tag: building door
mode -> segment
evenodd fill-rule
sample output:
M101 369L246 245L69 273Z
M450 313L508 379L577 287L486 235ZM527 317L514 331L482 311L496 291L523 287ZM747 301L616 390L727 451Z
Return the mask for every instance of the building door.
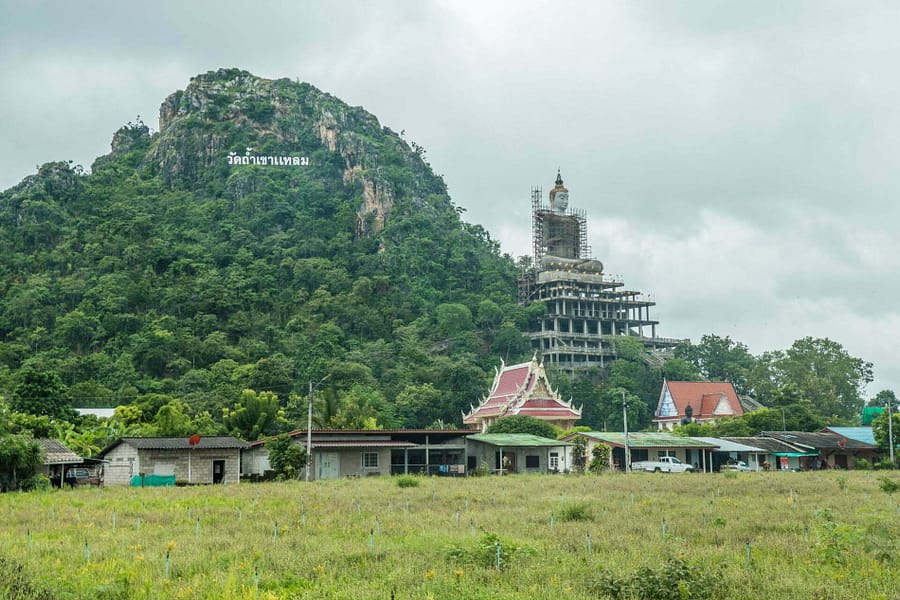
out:
M212 460L212 470L213 468L212 479L213 483L216 484L222 483L224 479L225 473L225 460Z
M335 479L339 478L339 457L338 453L332 452L322 452L317 455L318 467L316 479L322 480L329 479Z

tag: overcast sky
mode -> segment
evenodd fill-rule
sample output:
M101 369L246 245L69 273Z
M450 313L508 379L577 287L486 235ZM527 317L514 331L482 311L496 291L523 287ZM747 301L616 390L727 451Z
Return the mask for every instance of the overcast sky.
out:
M14 185L46 161L70 159L86 167L107 151L113 132L139 115L156 130L160 102L196 74L223 67L240 67L262 77L300 79L375 114L381 122L421 145L468 221L483 224L513 256L530 253L530 189L536 185L548 192L560 167L574 207L586 210L592 253L631 288L654 295L660 336L697 339L709 332L746 343L754 354L787 347L802 336L829 337L876 366L868 397L887 387L900 393L900 257L898 193L900 186L900 2L639 2L421 2L247 2L183 0L144 2L0 2L0 190Z

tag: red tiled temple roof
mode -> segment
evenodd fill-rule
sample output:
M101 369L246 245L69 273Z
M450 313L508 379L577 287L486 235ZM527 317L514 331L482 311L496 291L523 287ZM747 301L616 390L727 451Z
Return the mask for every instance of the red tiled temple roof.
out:
M733 385L729 382L700 382L666 381L663 386L654 421L679 421L685 417L687 405L692 407L694 420L705 420L730 416L742 416L744 412ZM667 389L678 414L662 415Z
M538 364L535 356L531 362L507 366L502 363L502 368L496 373L494 383L489 394L479 405L463 416L464 423L470 425L481 424L502 416L525 415L549 421L574 421L580 418L581 410L573 407L571 402L564 402L550 386L542 365Z

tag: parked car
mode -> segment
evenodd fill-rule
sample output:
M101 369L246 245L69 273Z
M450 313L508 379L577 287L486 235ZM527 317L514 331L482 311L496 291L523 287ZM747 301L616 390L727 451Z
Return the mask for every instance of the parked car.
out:
M668 472L676 472L680 473L693 471L693 466L689 464L683 463L676 457L668 456L664 456L655 461L640 461L632 463L631 467L633 471Z
M92 473L90 469L82 467L73 467L66 470L64 478L65 483L72 486L81 485L100 485L100 478Z
M756 472L758 469L748 466L746 462L738 460L729 460L727 463L721 466L721 471Z

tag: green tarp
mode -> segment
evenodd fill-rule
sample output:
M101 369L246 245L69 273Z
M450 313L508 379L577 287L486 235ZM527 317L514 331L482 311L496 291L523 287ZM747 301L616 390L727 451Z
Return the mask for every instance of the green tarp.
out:
M176 479L174 475L170 476L152 475L146 475L144 476L138 475L131 478L131 486L136 487L154 487L175 486Z

